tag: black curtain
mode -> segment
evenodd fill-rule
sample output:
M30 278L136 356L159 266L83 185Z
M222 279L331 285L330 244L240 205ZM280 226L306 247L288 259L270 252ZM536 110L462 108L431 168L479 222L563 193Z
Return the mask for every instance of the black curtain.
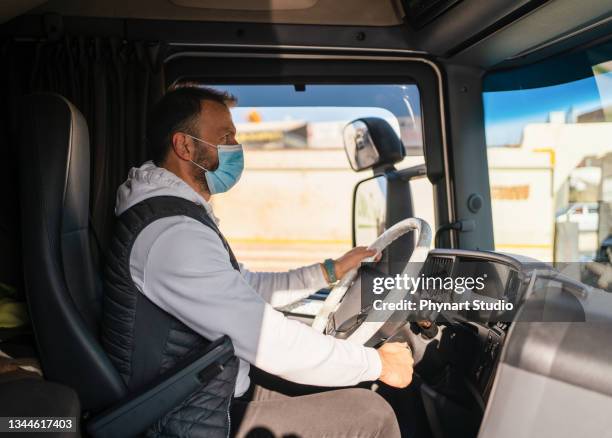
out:
M19 100L27 89L27 82L17 65L28 66L27 58L22 52L15 50L11 42L4 42L0 47L0 57L2 61L0 72L0 147L1 155L0 172L0 282L17 290L19 297L23 298L23 288L21 264L21 240L18 176L16 131Z
M91 155L91 184L90 207L92 223L96 235L103 248L112 230L116 189L125 179L129 169L140 164L147 159L145 138L146 116L151 105L161 97L165 88L162 67L166 47L161 43L127 42L117 38L67 37L58 42L20 43L8 43L5 48L5 54L12 64L9 68L8 89L10 111L17 109L19 95L34 92L53 92L61 94L73 103L83 114L89 126ZM13 120L11 125L13 131L19 121Z
M0 43L0 100L0 145L3 157L0 167L0 282L15 286L21 290L20 219L17 155L18 110L21 97L32 92L54 92L62 95L72 102L83 114L88 123L90 134L91 164L90 208L92 229L103 252L112 230L116 189L125 179L130 168L139 165L147 159L145 136L146 116L151 105L160 98L165 89L162 66L166 47L161 43L127 42L116 38L67 37L57 42L19 42L8 40Z
M141 42L125 42L118 39L82 38L68 38L59 43L36 45L30 80L30 91L52 91L63 95L80 109L89 125L92 163L90 207L93 226L100 242L104 245L112 229L116 189L125 179L129 168L140 165L147 158L145 137L146 117L149 107L163 94L164 86L161 64L164 50L160 44L149 44Z

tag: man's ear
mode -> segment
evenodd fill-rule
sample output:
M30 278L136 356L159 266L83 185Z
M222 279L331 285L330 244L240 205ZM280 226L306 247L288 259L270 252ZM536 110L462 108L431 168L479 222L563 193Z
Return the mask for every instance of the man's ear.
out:
M192 155L193 149L188 143L188 137L181 133L177 132L172 135L172 147L174 152L176 156L183 160L187 161L193 159Z

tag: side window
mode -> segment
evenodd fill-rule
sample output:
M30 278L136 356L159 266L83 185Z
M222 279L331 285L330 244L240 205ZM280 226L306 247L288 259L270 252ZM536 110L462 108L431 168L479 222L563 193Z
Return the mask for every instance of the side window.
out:
M352 193L357 182L372 175L372 171L354 172L350 167L343 146L343 128L352 120L365 117L382 117L395 129L406 147L408 155L397 167L402 168L423 163L419 92L415 85L306 85L300 88L289 85L213 85L230 92L238 98L238 105L231 111L237 130L237 140L245 146L245 170L239 184L228 192L213 197L213 207L223 230L238 257L249 269L273 271L285 270L339 256L352 247ZM413 189L416 213L433 220L433 193L430 186Z
M580 53L575 53L511 71L492 73L486 77L484 99L487 146L496 250L527 255L541 260L563 262L593 260L604 260L612 240L612 46L608 44Z

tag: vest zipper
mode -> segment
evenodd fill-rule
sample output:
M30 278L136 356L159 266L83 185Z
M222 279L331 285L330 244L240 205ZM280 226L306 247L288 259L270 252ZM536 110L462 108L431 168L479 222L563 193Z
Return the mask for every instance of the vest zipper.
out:
M227 436L227 438L230 438L231 430L231 422L230 409L232 398L232 396L230 396L229 399L229 401L227 405L227 409L226 411L228 423Z

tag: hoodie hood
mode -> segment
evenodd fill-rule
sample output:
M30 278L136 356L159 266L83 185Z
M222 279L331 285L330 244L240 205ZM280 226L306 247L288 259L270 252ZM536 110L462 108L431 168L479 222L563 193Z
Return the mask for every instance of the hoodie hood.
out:
M211 205L185 182L180 178L171 172L163 168L156 166L152 161L148 161L138 168L133 168L129 171L127 179L119 188L117 192L115 211L115 215L118 216L134 205L146 199L157 196L176 196L186 199L204 207L206 211L213 220L218 223L218 219L213 214Z

